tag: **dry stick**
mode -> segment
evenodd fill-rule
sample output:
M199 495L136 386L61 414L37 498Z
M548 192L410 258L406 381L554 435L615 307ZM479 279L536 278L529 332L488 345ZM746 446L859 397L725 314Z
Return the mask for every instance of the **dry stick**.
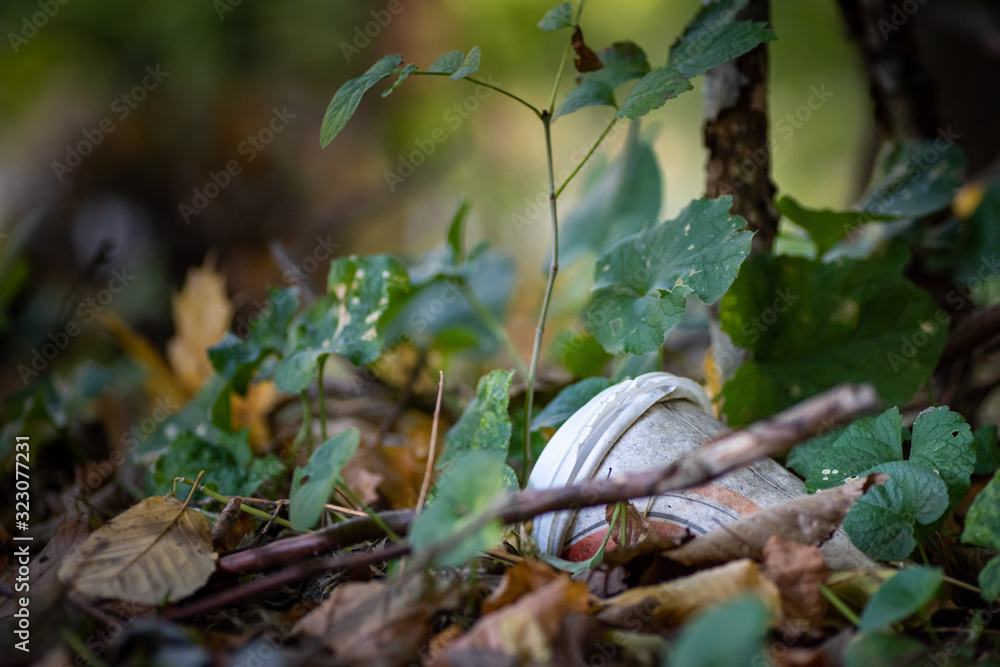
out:
M435 409L432 422L432 427L426 466L424 476L415 509L415 515L420 512L426 499L432 476L435 461L437 440L437 436L443 393L443 371L439 371L439 385Z
M445 551L497 517L504 523L523 521L549 511L581 508L663 493L699 485L734 469L784 450L825 430L847 422L861 414L879 407L877 395L870 385L853 386L843 385L806 400L768 420L757 422L743 430L721 436L688 455L663 468L629 474L613 479L588 480L571 486L518 492L504 496L493 511L487 512L460 534L425 555L420 564L430 562L434 554ZM282 566L340 547L384 536L370 518L347 520L330 528L224 556L218 562L219 571L241 575ZM405 532L412 521L413 511L402 510L381 514L382 518L398 532ZM302 567L315 568L309 572L322 571L327 565L304 563Z

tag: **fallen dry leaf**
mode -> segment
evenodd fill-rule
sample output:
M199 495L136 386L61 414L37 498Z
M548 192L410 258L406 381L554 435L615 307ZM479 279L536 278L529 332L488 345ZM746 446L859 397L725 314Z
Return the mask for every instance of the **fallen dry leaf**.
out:
M251 533L254 529L254 524L249 515L241 511L241 501L237 498L231 498L224 509L219 515L211 530L211 540L215 551L228 551L236 549L244 535Z
M88 537L88 514L82 513L64 518L47 544L29 563L29 577L31 597L31 613L39 616L45 613L60 598L63 588L58 580L56 567L70 550ZM10 617L17 609L17 596L12 596L0 603L0 619ZM17 567L11 567L10 576L2 581L13 588Z
M498 587L483 601L481 609L483 616L515 602L523 596L540 588L560 576L560 573L548 564L541 561L525 559L507 570L504 574Z
M872 474L823 492L799 497L753 513L733 523L721 526L666 553L670 558L683 564L702 567L724 563L741 558L761 559L765 545L771 536L778 535L787 541L816 546L825 542L840 525L855 501L873 485L882 484L889 478L883 474Z
M214 571L216 555L212 550L209 521L203 515L170 496L154 496L143 500L98 529L64 559L58 573L59 580L81 593L94 598L109 598L149 605L182 599L202 586Z
M338 661L362 664L409 665L419 649L433 636L432 617L439 611L457 608L464 598L464 587L458 579L442 576L412 576L399 582L387 583L383 580L344 583L334 588L329 597L318 607L305 616L293 629L293 633L316 637L334 652Z
M226 294L225 278L213 268L214 261L207 259L203 267L189 268L182 290L171 298L175 332L175 336L167 342L167 357L179 382L193 395L198 391L213 371L205 349L217 343L228 330L235 310Z
M762 574L776 585L780 594L785 621L799 628L817 628L821 626L827 607L827 601L820 591L818 586L826 581L829 571L819 548L788 541L776 535L768 539L763 551L763 561L760 567Z
M762 575L757 564L749 559L743 559L654 586L637 587L603 601L599 618L613 624L635 630L641 627L655 630L677 626L690 617L716 604L730 600L742 594L751 593L758 595L771 612L773 618L779 618L781 613L780 596L777 587Z
M516 602L480 618L467 633L453 642L444 657L435 664L455 664L458 654L472 650L485 650L489 652L501 652L520 660L550 665L553 659L552 644L558 635L564 619L571 613L587 611L591 602L586 583L573 581L566 575L561 575L540 588L523 596Z
M574 63L578 73L590 72L602 69L604 66L602 62L589 46L586 45L581 28L577 25L571 39L571 43L575 53Z
M624 545L618 542L621 535L621 517L615 522L609 542L610 545L631 547L643 542L650 533L651 529L647 521L631 502L626 502L625 507L625 515L624 519L625 529L625 536ZM607 503L606 508L606 520L610 527L614 518L617 503Z

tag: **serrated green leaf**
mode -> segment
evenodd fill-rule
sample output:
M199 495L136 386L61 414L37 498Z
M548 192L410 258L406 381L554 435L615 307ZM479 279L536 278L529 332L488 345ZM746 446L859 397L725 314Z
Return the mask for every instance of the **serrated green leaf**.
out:
M410 536L415 554L420 555L448 540L476 521L480 513L492 507L500 495L517 488L516 477L507 465L501 452L483 449L474 451L463 450L453 457L450 465L442 471L435 485L433 498L414 521L410 531ZM493 520L449 550L436 556L433 562L438 567L460 566L483 550L500 541L503 527L499 520Z
M916 655L927 647L919 641L903 635L885 632L857 634L848 645L845 656L845 667L870 667L874 665L891 665L903 656Z
M289 325L300 304L298 287L283 289L270 289L267 303L254 318L254 325L248 336L244 340L228 332L221 341L207 350L213 368L223 377L231 381L233 389L239 394L244 395L255 370L266 357L275 353L281 353L286 344Z
M458 70L462 65L464 58L463 51L455 50L442 55L433 62L428 71L435 73L444 73L451 74Z
M820 452L809 469L805 489L810 492L842 485L849 477L860 477L879 464L903 460L901 416L897 408L893 408L878 416L859 419L837 432L835 438L823 437L824 451Z
M474 46L465 57L460 67L455 72L450 75L449 79L454 80L460 80L478 71L480 65L481 53L479 46Z
M872 382L887 404L904 404L932 374L948 332L936 319L938 307L933 298L901 276L906 257L887 256L871 260L840 260L824 264L805 259L783 256L757 256L743 263L740 274L721 302L720 321L735 345L752 350L753 360L743 365L723 388L724 411L732 425L742 425L763 418L842 382Z
M611 380L601 377L591 377L567 386L532 420L532 431L536 431L543 427L558 428L571 416L595 396L605 389L612 385Z
M407 64L399 73L397 80L388 88L384 90L381 94L383 98L387 97L393 92L414 72L418 69L416 65L412 64Z
M917 566L904 569L886 581L868 601L861 615L860 630L867 633L879 631L901 621L918 612L937 594L943 579L943 572L938 568Z
M1000 450L997 445L997 425L985 425L973 433L976 456L973 474L992 474L1000 465Z
M783 196L774 203L781 214L807 231L817 247L817 257L822 257L827 251L844 238L856 227L867 222L894 220L895 216L853 211L837 212L827 209L808 209L789 196Z
M615 106L613 88L602 81L591 80L582 83L567 94L553 115L553 120L586 107L603 105Z
M538 22L537 27L545 31L553 31L573 26L573 5L569 2L563 2L548 11L542 19Z
M632 88L617 114L617 118L639 118L660 107L668 100L693 89L692 84L675 70L667 67L659 67L652 70L640 79Z
M950 501L948 505L954 509L970 488L970 479L975 463L975 451L971 429L960 414L950 411L946 406L926 409L918 415L913 427L909 460L939 472L948 489Z
M963 181L962 176L965 166L964 154L957 145L947 143L943 138L933 140L914 140L887 145L880 154L872 183L854 208L862 211L902 217L917 217L936 212L948 206Z
M634 354L648 352L661 345L667 330L680 320L688 294L695 294L707 303L712 303L724 293L735 278L742 262L749 253L751 232L738 231L747 224L742 218L729 213L733 198L727 196L717 199L703 199L692 202L674 219L623 239L598 259L595 270L595 288L597 292L585 316L591 324L595 338L611 353L623 350Z
M293 474L289 499L289 518L293 528L300 531L312 529L319 521L320 517L344 466L355 453L360 442L360 431L355 428L350 428L334 436L323 443L313 452L306 466L296 468Z
M445 447L437 463L437 468L441 469L451 464L459 455L467 452L484 451L497 453L502 458L506 457L511 435L511 425L508 413L510 383L514 371L495 370L480 378L477 387L477 396L467 406L459 420L445 435Z
M764 647L769 621L767 608L757 596L749 595L730 601L708 611L683 626L678 639L670 651L666 663L670 667L713 667L757 664L758 655Z
M928 524L939 518L949 506L947 488L939 475L921 465L905 461L898 461L878 465L868 472L885 472L891 476L885 485L873 487L857 501L844 521L843 528L856 546L872 558L889 561L901 560L909 556L917 544L914 535L915 523Z
M601 253L620 239L640 231L644 226L657 220L662 203L662 175L654 150L650 144L639 138L638 132L630 131L622 152L610 165L595 173L576 207L567 216L560 237L560 262L568 264L588 252Z
M737 21L736 16L745 5L747 0L721 0L705 5L670 50L668 66L687 78L692 78L750 51L759 44L774 40L775 36L763 22Z
M369 90L379 81L390 76L393 72L402 62L402 56L398 54L392 54L382 58L363 74L348 81L341 86L335 94L327 109L322 122L320 139L321 147L327 146L343 128L356 110L365 92Z

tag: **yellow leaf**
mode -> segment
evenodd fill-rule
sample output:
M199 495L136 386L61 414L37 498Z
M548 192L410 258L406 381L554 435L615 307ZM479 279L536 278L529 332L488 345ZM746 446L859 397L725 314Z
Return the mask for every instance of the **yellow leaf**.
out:
M225 278L213 268L213 260L207 260L203 267L189 269L182 291L171 298L176 335L167 343L167 356L179 381L193 396L213 372L206 350L219 341L228 330L235 310L226 295Z
M215 568L216 555L212 549L209 521L202 515L171 496L154 496L143 500L96 531L64 559L58 574L60 581L83 594L97 598L110 598L148 605L177 601L189 595L206 583Z

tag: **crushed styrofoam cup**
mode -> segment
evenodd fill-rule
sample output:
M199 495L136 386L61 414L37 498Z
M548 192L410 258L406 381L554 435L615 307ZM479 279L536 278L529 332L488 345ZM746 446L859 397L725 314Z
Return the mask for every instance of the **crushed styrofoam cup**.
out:
M537 460L527 485L533 489L559 487L581 481L663 467L698 448L703 443L730 430L712 416L712 407L702 388L692 380L657 371L614 385L593 398L560 427ZM631 501L650 522L650 526L663 536L689 532L702 534L754 512L805 494L804 483L769 457L695 488ZM576 561L584 560L596 553L608 529L604 506L543 514L534 520L534 536L543 552ZM866 569L878 566L855 547L840 528L821 548L827 563L833 570Z

